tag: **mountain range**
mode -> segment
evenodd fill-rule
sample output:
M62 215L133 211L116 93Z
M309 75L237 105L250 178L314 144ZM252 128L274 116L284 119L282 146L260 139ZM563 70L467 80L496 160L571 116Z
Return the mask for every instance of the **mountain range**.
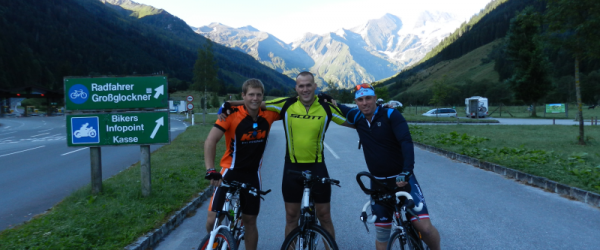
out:
M425 11L419 15L417 19L411 22L404 22L402 18L391 14L387 14L378 19L370 20L364 24L350 29L341 29L321 35L308 33L298 40L291 43L286 43L271 34L259 30L251 26L235 28L219 23L212 23L206 26L191 28L197 33L203 35L220 44L247 53L265 65L291 77L302 71L307 70L315 73L318 77L317 82L321 86L327 81L331 81L339 87L346 88L362 82L371 82L389 77L397 73L404 68L419 61L428 52L459 26L461 22L450 13Z

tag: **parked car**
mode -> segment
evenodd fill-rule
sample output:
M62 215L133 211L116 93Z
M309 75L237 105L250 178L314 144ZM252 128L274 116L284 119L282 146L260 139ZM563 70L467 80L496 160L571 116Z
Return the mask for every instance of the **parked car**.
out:
M392 100L393 101L389 101L388 104L389 107L392 108L402 107L403 106L401 102Z
M432 109L422 114L423 116L436 117L457 117L457 112L455 109L447 108L442 108L440 109Z

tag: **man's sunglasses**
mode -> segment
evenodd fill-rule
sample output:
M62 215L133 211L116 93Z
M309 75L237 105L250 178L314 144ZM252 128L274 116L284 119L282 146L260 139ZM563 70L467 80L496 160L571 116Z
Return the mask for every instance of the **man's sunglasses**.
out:
M363 88L370 89L375 89L372 86L366 83L362 83L362 84L356 86L356 90L359 90Z
M253 130L254 130L252 134L252 138L253 137L255 138L257 134L257 129L258 125L257 123L253 123Z

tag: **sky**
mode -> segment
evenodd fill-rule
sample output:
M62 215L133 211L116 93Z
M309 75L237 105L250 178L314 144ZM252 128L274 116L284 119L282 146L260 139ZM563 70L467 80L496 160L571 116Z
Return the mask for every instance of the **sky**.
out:
M407 24L423 11L442 11L454 14L462 20L467 20L486 6L491 0L304 0L300 1L278 0L133 0L133 1L162 9L182 19L190 26L199 27L215 22L236 28L250 25L258 29L270 33L288 44L302 37L305 33L324 34L328 32L334 32L342 28L349 29L365 23L371 19L377 19L388 13L398 16Z

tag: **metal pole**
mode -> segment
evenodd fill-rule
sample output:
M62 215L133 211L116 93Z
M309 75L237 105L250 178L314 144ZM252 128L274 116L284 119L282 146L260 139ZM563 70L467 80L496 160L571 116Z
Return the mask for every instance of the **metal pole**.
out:
M142 190L142 195L146 197L150 195L151 193L151 170L150 155L151 157L150 150L150 145L140 145L140 152L141 150L140 159L141 180Z
M98 194L102 192L102 173L101 152L101 148L99 147L90 147L90 152L91 174L91 180L92 194Z

